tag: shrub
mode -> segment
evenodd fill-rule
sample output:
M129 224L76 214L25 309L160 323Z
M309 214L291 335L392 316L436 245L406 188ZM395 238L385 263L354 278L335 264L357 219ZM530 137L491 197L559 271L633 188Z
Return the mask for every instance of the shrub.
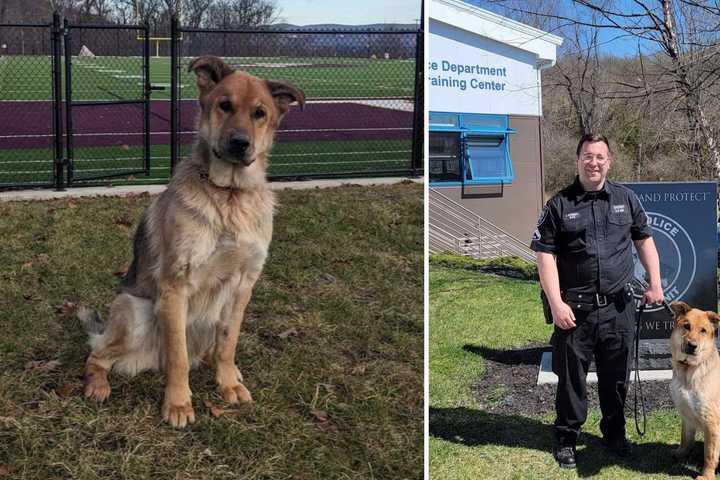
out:
M514 256L499 257L491 259L477 259L452 253L432 254L429 259L430 264L444 266L450 268L456 268L479 271L526 280L539 280L537 266L518 257Z

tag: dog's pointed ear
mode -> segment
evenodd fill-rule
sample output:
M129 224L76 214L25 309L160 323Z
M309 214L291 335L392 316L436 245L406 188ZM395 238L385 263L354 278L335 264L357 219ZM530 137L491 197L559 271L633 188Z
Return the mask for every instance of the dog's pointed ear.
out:
M197 77L197 85L201 94L205 94L209 91L226 76L231 74L235 71L226 64L219 57L211 56L203 56L194 59L188 66L188 72L193 71Z
M266 80L266 84L272 96L276 106L280 114L280 118L286 114L291 103L297 102L301 108L304 108L305 102L305 96L304 92L293 85L285 82Z
M674 301L669 305L675 315L676 319L690 311L691 307L686 303L682 301Z
M720 315L719 315L715 312L711 311L707 311L704 313L706 313L709 319L714 326L717 332L718 327L720 323Z

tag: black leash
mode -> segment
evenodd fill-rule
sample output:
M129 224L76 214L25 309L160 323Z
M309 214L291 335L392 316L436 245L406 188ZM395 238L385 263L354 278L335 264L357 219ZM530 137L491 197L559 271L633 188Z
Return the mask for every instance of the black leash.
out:
M639 345L641 326L641 319L647 305L643 302L643 292L648 289L648 284L640 279L634 278L631 288L635 297L640 299L641 303L637 312L636 321L634 364L635 375L634 376L635 385L634 392L634 416L636 431L642 438L646 431L647 422L645 398L642 391L642 385L639 372ZM666 299L663 299L662 305L674 320L674 313ZM638 391L639 393L640 405L642 412L642 420L643 426L642 431L640 430L638 410ZM640 287L642 293L636 293L636 287Z
M645 435L647 422L646 411L645 398L643 394L639 371L639 344L641 325L641 320L646 304L643 302L638 310L636 320L634 363L635 376L634 381L635 381L634 396L634 416L636 431L641 437ZM642 432L640 429L638 417L638 393L639 391L640 404L642 411L642 419L643 425Z

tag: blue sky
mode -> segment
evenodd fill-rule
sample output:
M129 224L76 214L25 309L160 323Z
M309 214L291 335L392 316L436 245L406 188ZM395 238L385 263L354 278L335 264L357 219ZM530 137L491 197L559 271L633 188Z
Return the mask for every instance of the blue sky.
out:
M309 25L323 23L335 23L351 25L378 23L403 23L414 24L420 17L420 9L421 0L282 0L276 0L276 4L281 10L281 16L285 22L298 25Z
M638 38L627 34L617 29L606 29L600 28L598 32L599 49L603 53L621 57L638 55ZM588 10L582 7L578 7L570 0L557 0L561 10L565 15L575 18L580 18L589 21ZM616 0L616 8L624 13L640 13L639 6L632 0ZM463 0L469 3L485 9L501 13L498 3L491 0ZM644 54L658 50L658 46L653 42L641 40L641 47ZM562 37L572 32L559 30L545 29ZM570 43L566 41L561 50L567 52ZM533 0L520 0L520 6L525 1L531 2ZM659 1L656 6L653 2L648 4L659 8ZM655 12L661 16L661 10ZM626 24L631 24L629 19ZM603 3L598 0L597 4ZM588 26L588 31L592 30Z

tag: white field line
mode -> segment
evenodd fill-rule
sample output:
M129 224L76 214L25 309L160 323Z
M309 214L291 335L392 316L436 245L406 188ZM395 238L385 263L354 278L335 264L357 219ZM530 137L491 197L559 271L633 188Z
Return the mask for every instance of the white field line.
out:
M48 93L44 90L32 90L22 89L24 90L16 89L2 89L3 93L7 92L14 93L22 93L29 94L27 93L37 94L41 94ZM45 101L50 102L50 99L46 99L42 100L1 100L4 102L24 102L41 101Z
M344 91L346 86L365 86L367 83L359 82L350 82L340 79L331 79L312 77L307 77L299 76L307 83L311 83L329 85L337 85L340 90ZM81 67L95 70L102 73L130 73L125 70L109 69L106 66L88 62L79 61L75 64ZM378 84L374 88L389 90L399 90L405 92L410 92L414 89L409 87L389 86ZM276 68L282 66L305 65L313 65L311 64L290 64L292 63L282 64L276 63L274 64L252 64L258 66L268 66L272 68ZM382 76L384 81L407 78L403 75L395 76ZM111 75L115 78L142 78L141 76L129 75ZM4 90L7 92L27 93L27 90ZM169 78L169 75L159 75L155 77L159 80L165 77ZM170 86L168 83L154 83L155 85ZM189 86L185 83L179 87L182 88ZM356 66L364 66L361 63ZM96 100L91 101L101 101L105 99Z
M404 153L412 152L411 150L385 150L381 151L363 151L341 152L323 152L303 153L281 154L270 154L270 158L291 157L300 157L309 156L330 155L334 156L343 155L371 154Z
M304 66L312 66L315 64L309 63L253 63L243 64L231 62L230 65L234 67L256 67L279 68L293 67Z
M152 85L155 86L171 87L171 83L163 83L151 82ZM179 87L177 88L185 88L191 85L187 84L181 84L177 86ZM144 85L144 82L137 82L137 85Z
M380 106L389 109L396 109L391 106L380 102L413 102L407 98L407 100L402 97L398 98L383 98L371 99L347 97L347 98L327 100L323 99L315 99L307 100L306 104L341 103L358 103L363 104L366 102L378 102L376 106ZM53 101L50 99L23 99L19 100L0 100L0 103L23 102L21 103L40 102L46 102L49 104ZM3 90L3 92L36 93L40 94L46 92L38 90ZM179 102L197 103L199 99L193 98L182 98ZM102 102L109 100L106 98L100 99L84 99L80 101ZM152 99L151 102L169 102L169 99L164 98L162 99Z
M343 161L335 162L303 162L279 163L275 162L270 165L274 167L277 166L290 166L313 165L325 165L362 164L392 163L404 162L408 162L410 158L405 158L401 159L370 160ZM368 153L374 153L373 151Z
M287 154L270 154L269 158L304 157L336 156L382 154L391 154L410 153L412 150L375 150L371 151L334 152L291 153ZM108 161L121 161L142 159L142 157L113 157L109 158L82 158L74 160L74 163ZM0 165L8 165L18 163L26 164L37 163L42 163L53 162L52 157L45 160L9 161L0 161ZM169 159L169 156L157 156L151 155L151 159Z
M405 163L409 161L406 157L402 159L370 160L335 162L315 162L293 163L273 163L273 166L303 166L326 165L345 165L349 164L356 165L386 163ZM124 166L126 167L111 168L77 169L74 171L85 173L95 172L116 171L120 168L129 168L132 166ZM4 173L21 174L31 174L35 175L43 173L52 173L54 170L33 170L31 171L9 171ZM171 166L159 166L153 167L151 166L150 170L169 170Z
M372 128L357 128L335 129L299 129L277 130L276 133L292 133L315 132L345 132L368 131L401 131L412 130L412 127L374 127ZM144 132L108 132L104 133L74 133L73 137L84 137L97 136L102 137L111 136L133 136L144 135ZM53 137L53 134L24 134L22 135L0 135L0 139L36 138L40 138ZM170 135L169 131L165 132L150 132L150 135ZM177 134L194 134L198 131L181 131Z

